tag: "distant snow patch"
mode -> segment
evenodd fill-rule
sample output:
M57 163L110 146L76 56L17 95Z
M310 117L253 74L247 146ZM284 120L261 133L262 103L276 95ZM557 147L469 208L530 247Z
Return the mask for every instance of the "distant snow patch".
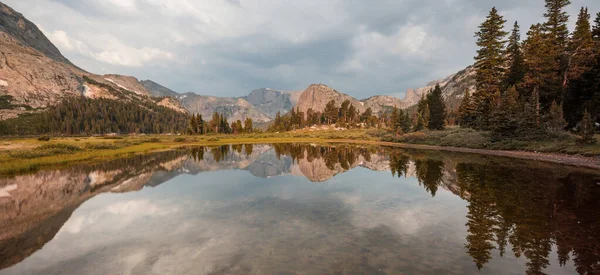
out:
M90 97L91 96L90 92L91 90L89 86L85 85L83 85L83 96L88 97Z
M104 79L112 83L125 90L133 92L137 94L143 95L142 94L142 93L138 91L129 89L117 83L114 80L107 78Z
M0 86L5 87L9 85L7 81L3 80L0 79Z

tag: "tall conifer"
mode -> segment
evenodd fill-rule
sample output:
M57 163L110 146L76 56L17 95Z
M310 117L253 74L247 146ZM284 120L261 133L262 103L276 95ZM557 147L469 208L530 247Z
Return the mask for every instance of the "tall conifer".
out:
M479 30L476 34L478 47L475 65L476 77L476 91L473 96L474 106L476 106L476 115L478 118L477 128L487 129L490 112L491 100L494 94L501 90L501 85L504 78L504 66L505 38L507 34L503 29L506 22L498 12L495 6L490 12L485 21L479 26Z

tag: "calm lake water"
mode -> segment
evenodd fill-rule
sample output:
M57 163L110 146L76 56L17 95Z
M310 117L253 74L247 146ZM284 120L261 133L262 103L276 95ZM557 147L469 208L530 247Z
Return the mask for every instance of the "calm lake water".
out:
M44 171L0 180L0 274L469 274L600 274L600 172L544 163L475 155L344 145L327 146L282 144L278 145L240 145L182 150L145 155L94 166L75 166L64 170Z

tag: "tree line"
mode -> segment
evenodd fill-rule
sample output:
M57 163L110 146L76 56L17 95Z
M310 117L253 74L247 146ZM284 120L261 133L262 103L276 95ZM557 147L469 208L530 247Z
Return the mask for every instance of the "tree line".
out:
M413 131L419 131L427 128L433 130L443 130L446 118L446 106L443 99L441 87L438 85L419 101L419 107L417 112L411 115L409 111L402 110L397 107L390 107L376 114L372 108L367 108L362 114L348 99L339 104L334 99L327 103L323 112L315 111L311 108L307 110L306 114L298 108L294 108L287 114L282 116L278 111L272 124L268 129L269 132L281 132L304 128L316 125L330 125L334 124L339 127L349 128L365 128L376 127L381 128L385 127L390 128L395 132L406 133Z
M116 133L120 134L141 133L149 134L172 133L179 133L185 131L188 115L163 106L144 101L128 101L105 99L92 99L80 96L64 99L60 104L50 107L44 111L22 115L16 118L0 121L0 135L35 135L39 134L76 135L86 135Z
M492 9L476 33L478 50L475 58L476 90L472 95L466 93L459 108L459 124L464 127L490 131L498 138L538 137L566 130L573 130L580 133L584 142L592 142L596 126L600 118L600 13L597 14L593 27L590 21L591 16L587 8L581 8L574 31L570 34L568 28L569 16L564 10L570 4L570 0L546 0L545 22L532 25L529 29L525 40L521 41L520 26L516 21L509 33L503 29L506 22L496 8Z
M201 114L192 114L190 118L186 133L192 135L200 135L212 133L223 134L231 134L252 133L256 131L253 127L253 120L249 117L245 119L243 124L241 120L233 121L230 125L226 117L223 113L214 112L211 120L205 121Z

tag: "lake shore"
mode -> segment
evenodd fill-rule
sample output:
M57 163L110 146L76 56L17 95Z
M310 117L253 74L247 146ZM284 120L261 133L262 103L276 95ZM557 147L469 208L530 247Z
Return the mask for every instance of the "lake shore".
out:
M130 156L138 154L180 149L184 147L199 146L214 146L230 144L306 143L342 143L378 146L388 146L400 148L423 150L431 150L505 157L538 161L595 169L600 169L600 154L595 154L596 146L585 148L584 153L564 153L559 150L542 152L527 150L504 150L441 145L422 144L391 142L383 140L375 134L366 130L352 130L348 131L327 131L317 132L299 131L284 133L272 133L233 135L185 136L151 135L124 136L108 137L53 137L48 141L41 141L36 138L0 138L0 175L10 175L24 173L44 168L64 167L76 163L96 163Z

